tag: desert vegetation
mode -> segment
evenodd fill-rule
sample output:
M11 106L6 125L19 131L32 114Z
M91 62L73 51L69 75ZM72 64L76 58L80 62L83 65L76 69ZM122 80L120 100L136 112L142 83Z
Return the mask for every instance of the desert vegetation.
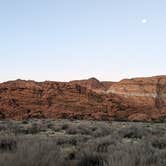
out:
M65 120L35 119L29 119L31 120L18 121L8 120L0 121L0 166L67 166L166 166L166 124L162 123L151 123L117 122L92 121L76 120L73 121L69 120Z

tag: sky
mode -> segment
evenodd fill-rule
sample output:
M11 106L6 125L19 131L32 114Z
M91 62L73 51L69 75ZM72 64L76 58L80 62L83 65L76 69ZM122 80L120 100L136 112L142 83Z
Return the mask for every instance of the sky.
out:
M141 77L166 74L166 1L164 0L0 0L0 82L10 80L21 79L41 81L49 80L60 81L65 81L95 77L101 80L110 80L117 81L124 78Z

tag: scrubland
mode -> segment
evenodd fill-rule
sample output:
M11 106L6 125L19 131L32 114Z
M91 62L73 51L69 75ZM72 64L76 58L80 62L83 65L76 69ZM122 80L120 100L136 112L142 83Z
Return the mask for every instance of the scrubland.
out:
M166 123L151 123L129 122L117 122L74 120L64 120L38 119L29 119L31 120L18 121L8 120L0 121L0 166L166 166Z

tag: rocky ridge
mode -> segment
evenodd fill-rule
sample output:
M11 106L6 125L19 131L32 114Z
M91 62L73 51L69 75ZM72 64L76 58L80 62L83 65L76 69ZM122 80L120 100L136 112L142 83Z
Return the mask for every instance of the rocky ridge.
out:
M125 79L119 82L101 82L95 78L91 78L86 80L79 80L68 82L56 82L50 81L40 82L20 80L6 82L0 84L0 119L6 119L10 118L19 120L31 118L51 118L55 119L59 118L78 119L112 120L131 121L163 121L166 116L166 76L156 76L154 77L143 78Z

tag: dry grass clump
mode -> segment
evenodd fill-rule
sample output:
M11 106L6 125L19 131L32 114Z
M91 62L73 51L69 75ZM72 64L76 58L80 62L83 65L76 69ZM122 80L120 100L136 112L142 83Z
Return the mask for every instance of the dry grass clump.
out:
M33 139L31 140L21 141L19 144L15 153L9 153L5 152L1 154L0 159L0 165L3 166L12 166L14 162L14 164L16 166L55 166L56 163L57 165L57 166L62 164L63 161L61 151L59 147L53 142L50 140L41 140Z

